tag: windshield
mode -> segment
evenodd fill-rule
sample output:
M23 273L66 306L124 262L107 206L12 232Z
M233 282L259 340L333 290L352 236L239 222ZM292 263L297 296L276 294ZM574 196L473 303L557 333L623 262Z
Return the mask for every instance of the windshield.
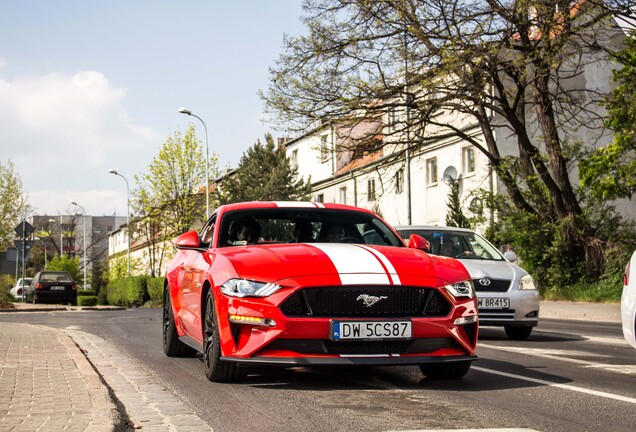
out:
M476 233L470 232L439 230L417 229L402 229L397 230L407 243L411 234L416 234L425 238L430 244L430 248L429 253L438 255L464 259L476 259L501 261L505 260L501 253L485 239Z
M219 247L252 244L291 243L315 243L326 242L349 243L391 246L404 246L400 240L386 224L372 214L362 212L326 209L268 209L234 211L224 214L220 229Z

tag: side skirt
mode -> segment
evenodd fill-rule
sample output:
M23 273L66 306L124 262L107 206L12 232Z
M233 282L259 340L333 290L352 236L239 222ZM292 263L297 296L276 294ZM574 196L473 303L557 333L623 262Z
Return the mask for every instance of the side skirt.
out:
M201 353L203 353L203 345L194 339L189 336L180 336L179 339L181 342L196 350Z

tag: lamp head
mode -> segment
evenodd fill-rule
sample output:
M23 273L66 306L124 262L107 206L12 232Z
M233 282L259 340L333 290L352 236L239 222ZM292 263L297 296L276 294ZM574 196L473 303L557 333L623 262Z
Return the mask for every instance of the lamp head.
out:
M71 201L70 204L73 205L78 206L77 202L73 201Z
M192 115L191 111L184 107L182 107L177 111L180 113L188 115Z
M117 175L119 173L114 169L109 169L108 173L109 171L109 173Z

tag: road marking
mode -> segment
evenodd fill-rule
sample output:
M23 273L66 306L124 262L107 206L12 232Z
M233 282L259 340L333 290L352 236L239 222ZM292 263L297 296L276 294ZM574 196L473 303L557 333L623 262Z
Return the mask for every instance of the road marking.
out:
M587 368L600 369L611 372L629 375L636 375L636 365L621 365L602 363L568 357L574 355L590 357L610 357L583 351L565 350L556 350L520 347L505 347L481 343L477 346L490 349L538 357L553 360L567 362L581 365Z
M506 377L544 385L587 394L629 403L636 404L636 398L632 398L599 391L587 389L566 384L560 384L549 381L508 373L480 367L472 366L471 370L498 375Z
M624 338L612 337L599 337L583 335L576 334L564 332L559 332L543 330L536 330L535 333L540 333L546 335L564 336L569 337L573 340L583 340L601 344L605 344L619 346L629 346Z
M397 431L398 430L385 431L388 432L538 432L537 430L525 428L487 428L485 429L438 429L430 430L432 429L412 430L403 430Z

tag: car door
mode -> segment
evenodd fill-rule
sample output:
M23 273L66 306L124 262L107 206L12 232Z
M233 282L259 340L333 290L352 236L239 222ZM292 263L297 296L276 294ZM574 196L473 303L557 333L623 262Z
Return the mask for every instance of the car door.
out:
M185 307L186 307L184 324L187 328L188 334L199 342L202 342L201 304L202 298L202 291L205 281L206 270L209 268L209 257L207 253L207 248L211 242L216 220L216 215L214 214L202 229L200 234L201 242L201 248L197 250L190 250L181 267L182 288L181 293Z

